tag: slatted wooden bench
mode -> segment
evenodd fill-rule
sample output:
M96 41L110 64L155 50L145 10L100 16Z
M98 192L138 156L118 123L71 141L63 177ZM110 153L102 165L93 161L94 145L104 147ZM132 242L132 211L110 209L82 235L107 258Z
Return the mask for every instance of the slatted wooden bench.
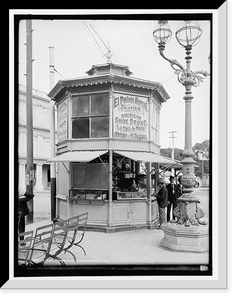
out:
M18 238L18 265L23 265L27 266L30 264L31 258L31 250L33 235L33 229L32 231L22 232L24 233L19 233Z
M85 234L88 216L88 213L84 213L82 214L65 220L61 219L55 219L52 223L37 228L34 237L27 237L29 251L27 255L27 260L21 264L39 266L45 265L46 261L53 260L57 260L61 265L65 265L64 261L59 255L67 252L71 254L76 262L76 257L70 249L74 246L80 247L86 256L86 252L80 244L83 239ZM23 250L20 243L18 249ZM21 251L21 257L23 252ZM20 258L19 254L17 258Z
M83 213L81 214L67 219L68 223L68 230L65 244L63 250L66 254L66 252L70 253L73 257L76 262L76 256L68 249L70 249L74 246L80 247L83 251L85 256L86 256L86 252L84 248L82 247L81 243L83 240L85 234L87 223L88 217L88 213ZM65 220L58 218L53 221L60 226L64 223L61 222L65 222Z
M61 253L65 243L67 234L67 221L61 226L57 226L59 225L53 223L39 227L36 230L32 245L31 252L31 260L30 264L36 266L44 265L47 260L57 260L62 265L64 265L64 261L57 256Z

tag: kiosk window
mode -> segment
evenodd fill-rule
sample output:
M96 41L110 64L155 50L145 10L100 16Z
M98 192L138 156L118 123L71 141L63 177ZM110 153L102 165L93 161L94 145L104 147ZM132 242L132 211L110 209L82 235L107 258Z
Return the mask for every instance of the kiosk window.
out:
M108 137L109 135L109 117L95 117L91 118L91 136L92 138L101 137Z
M79 119L74 119L72 123L72 138L89 138L89 118L77 118Z
M91 96L91 115L109 115L109 103L108 94L96 94Z
M79 117L88 116L89 114L89 96L87 95L85 96L75 96L73 97L72 106L72 116L75 117Z
M87 95L79 96L73 96L72 107L72 138L86 138L109 137L109 93L102 93L100 94Z

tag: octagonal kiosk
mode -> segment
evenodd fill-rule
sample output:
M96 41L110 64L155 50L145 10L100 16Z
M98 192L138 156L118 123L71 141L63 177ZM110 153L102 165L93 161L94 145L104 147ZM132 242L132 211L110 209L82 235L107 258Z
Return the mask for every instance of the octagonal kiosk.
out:
M158 176L157 170L153 179L151 173L151 163L155 163L155 169L159 170L159 165L172 164L171 160L160 155L159 137L160 125L160 112L162 104L170 97L160 83L148 81L131 77L131 72L127 66L108 63L99 65L95 65L87 72L88 76L84 77L59 81L49 93L49 97L54 100L57 110L57 154L49 161L56 162L56 215L62 218L67 218L85 212L89 212L88 223L88 229L110 232L138 228L153 228L158 218L158 210L157 203L151 195L156 187L155 181Z

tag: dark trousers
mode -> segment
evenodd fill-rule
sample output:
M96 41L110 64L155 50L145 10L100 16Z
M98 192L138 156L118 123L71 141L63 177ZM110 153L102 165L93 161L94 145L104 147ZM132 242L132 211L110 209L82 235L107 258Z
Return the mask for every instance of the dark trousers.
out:
M25 216L21 216L19 224L19 233L25 232ZM23 237L20 238L21 240L25 238Z
M171 219L175 220L175 218L172 211L172 219L170 216L171 209L174 210L174 209L177 205L176 201L174 198L171 202L169 199L170 203L167 208L167 221L168 223Z

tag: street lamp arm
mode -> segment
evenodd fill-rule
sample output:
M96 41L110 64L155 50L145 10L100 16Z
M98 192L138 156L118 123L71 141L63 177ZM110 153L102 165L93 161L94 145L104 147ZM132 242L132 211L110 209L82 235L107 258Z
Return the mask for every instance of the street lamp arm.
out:
M199 71L192 72L192 75L195 83L194 85L195 87L199 86L200 83L203 82L203 78L204 80L207 76L211 76L210 75L207 71L201 70Z
M195 87L199 86L202 81L203 83L203 79L210 75L208 72L204 71L198 71L194 72L189 69L185 69L187 70L176 70L175 73L179 79L177 80L185 86L191 86Z
M196 71L192 73L194 74L198 75L196 74L200 74L204 77L199 76L203 79L204 79L208 76L210 76L210 73L206 72L208 71L200 70L201 71Z
M159 45L159 52L162 57L169 62L170 62L172 68L176 71L185 71L184 67L176 60L175 59L171 59L167 58L164 54L164 50L163 48L165 47L160 47ZM175 66L179 67L179 69L175 67Z

